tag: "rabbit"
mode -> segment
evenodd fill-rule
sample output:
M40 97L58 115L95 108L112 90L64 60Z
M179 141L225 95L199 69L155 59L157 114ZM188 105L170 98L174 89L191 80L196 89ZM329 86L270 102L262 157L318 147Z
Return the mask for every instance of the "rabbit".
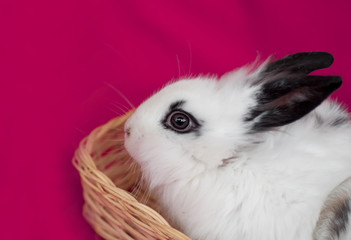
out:
M351 130L350 117L345 107L328 97L342 85L342 79L338 76L327 76L309 75L312 71L330 67L335 59L328 52L301 52L276 60L269 58L259 66L247 65L219 77L207 75L181 79L170 83L142 103L125 123L125 149L141 167L144 179L148 182L150 190L156 193L160 204L160 211L170 223L194 240L227 240L231 239L254 240L341 239L348 234L351 192L351 184L342 183L351 176Z

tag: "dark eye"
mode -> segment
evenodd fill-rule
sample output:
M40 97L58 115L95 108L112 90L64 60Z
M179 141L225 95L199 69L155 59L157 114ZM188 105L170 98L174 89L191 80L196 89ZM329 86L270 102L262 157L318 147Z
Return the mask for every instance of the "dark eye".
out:
M190 114L180 110L175 110L169 114L166 118L166 120L164 123L165 127L173 130L179 133L187 133L197 128L198 127L198 123L197 122Z

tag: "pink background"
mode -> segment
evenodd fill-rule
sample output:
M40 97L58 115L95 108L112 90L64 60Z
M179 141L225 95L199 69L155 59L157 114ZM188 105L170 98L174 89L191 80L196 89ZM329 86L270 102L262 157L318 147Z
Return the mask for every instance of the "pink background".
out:
M351 106L351 96L347 93L351 88L350 46L351 40L350 1L297 0L288 2L279 0L195 1L142 1L136 3L132 1L64 0L58 1L34 0L30 1L2 0L0 4L0 92L1 114L0 136L1 140L0 194L0 239L97 239L95 234L81 216L82 197L79 177L71 163L73 153L80 140L94 128L121 113L127 104L108 84L112 85L122 92L136 105L169 80L186 74L211 73L220 74L253 61L259 52L264 59L271 54L281 57L289 53L318 50L331 52L335 57L334 65L321 73L343 75L344 85L334 96Z

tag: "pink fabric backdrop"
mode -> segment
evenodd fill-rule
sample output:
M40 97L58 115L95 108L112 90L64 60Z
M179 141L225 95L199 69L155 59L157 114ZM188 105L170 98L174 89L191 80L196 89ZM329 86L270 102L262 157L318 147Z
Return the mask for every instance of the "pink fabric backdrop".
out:
M344 85L334 96L351 106L351 96L347 93L351 88L350 48L351 36L350 1L297 0L288 2L279 0L197 1L116 1L81 0L39 1L2 0L0 4L0 70L1 136L0 199L0 239L96 239L95 234L81 216L82 197L78 174L70 163L73 153L80 140L96 127L117 115L127 105L109 85L109 83L122 92L136 105L169 80L186 74L211 73L221 74L234 68L253 61L258 53L264 58L271 54L281 57L287 54L302 51L330 51L336 58L334 65L322 73L343 75Z

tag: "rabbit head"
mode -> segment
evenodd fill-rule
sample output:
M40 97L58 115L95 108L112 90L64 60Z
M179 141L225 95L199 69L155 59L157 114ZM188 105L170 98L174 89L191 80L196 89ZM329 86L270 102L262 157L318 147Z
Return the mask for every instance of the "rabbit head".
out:
M328 67L333 63L333 57L328 53L322 52L297 53L276 61L268 60L255 70L249 67L244 67L226 74L219 78L212 76L201 76L189 79L182 79L171 83L142 103L128 120L125 126L125 147L130 154L142 167L146 175L159 176L159 181L154 181L151 186L165 183L165 181L173 181L191 174L199 174L205 170L212 170L221 168L251 147L258 141L257 136L267 133L271 130L291 123L303 117L315 108L335 90L341 85L341 77L331 76L312 76L307 74L315 70Z

